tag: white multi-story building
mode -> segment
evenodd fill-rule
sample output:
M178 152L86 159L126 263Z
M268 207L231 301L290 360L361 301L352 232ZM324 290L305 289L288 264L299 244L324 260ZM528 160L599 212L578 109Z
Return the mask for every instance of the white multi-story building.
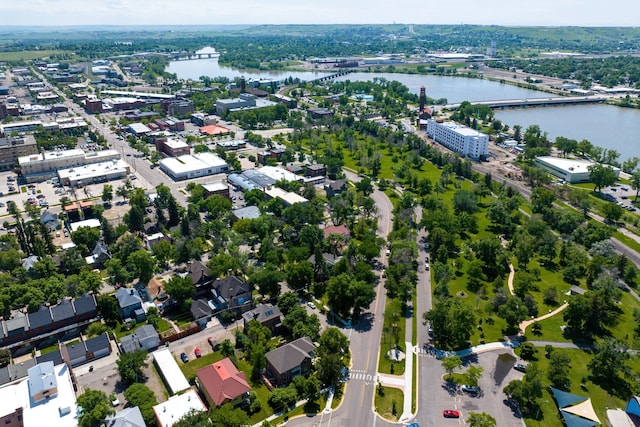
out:
M18 157L18 163L22 173L28 183L42 181L54 177L59 170L85 165L100 163L120 159L120 154L115 150L105 150L94 152L85 152L80 149L65 150L53 151Z
M478 131L453 122L438 122L435 120L427 120L427 132L428 136L444 146L458 153L462 156L478 159L485 157L488 153L488 146L489 136Z

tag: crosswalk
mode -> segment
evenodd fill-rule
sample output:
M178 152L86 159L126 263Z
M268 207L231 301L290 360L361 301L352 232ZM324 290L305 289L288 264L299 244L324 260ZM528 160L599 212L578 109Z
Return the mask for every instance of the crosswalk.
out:
M435 349L416 346L415 348L414 346L414 354L415 354L420 357L427 357L436 358L436 353Z
M349 380L352 381L356 380L359 381L364 381L366 385L374 384L376 379L376 375L374 374L368 373L364 370L354 369L356 370L350 370L349 375Z

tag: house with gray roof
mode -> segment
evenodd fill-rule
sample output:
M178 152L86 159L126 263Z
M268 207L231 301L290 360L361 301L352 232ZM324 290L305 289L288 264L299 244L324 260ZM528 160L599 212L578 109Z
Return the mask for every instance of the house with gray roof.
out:
M54 326L61 325L59 326L68 325L71 321L72 323L75 316L75 309L72 302L64 298L60 303L56 305L51 307L51 311L53 319Z
M276 383L281 386L286 386L295 376L308 374L312 366L312 359L315 353L316 348L310 337L303 337L275 349L265 354L266 362L266 369L269 375L273 377Z
M120 314L123 320L126 322L132 319L138 321L142 321L146 317L142 308L142 299L137 289L121 287L118 290L115 295L118 301Z
M218 311L220 311L228 308L232 308L239 313L242 313L253 308L252 294L251 293L252 289L251 285L235 276L231 275L227 277L217 279L213 282L212 289L212 301Z
M160 339L158 333L152 325L143 325L132 334L121 338L120 345L121 350L125 353L130 353L142 349L149 351L156 349L160 344Z
M93 268L98 268L103 266L111 257L107 245L101 240L96 243L91 255L85 258L86 262Z
M261 213L260 209L256 206L251 205L241 208L232 210L232 215L231 220L234 222L241 219L256 219L260 217Z
M29 329L28 324L28 318L22 313L18 313L16 316L4 322L6 335L8 337L25 334Z
M66 360L69 360L73 367L78 366L102 357L108 356L112 351L110 342L107 333L103 334L87 340L81 339L80 343L68 344L62 348L62 353L66 352Z
M97 316L97 306L96 301L94 295L89 294L85 294L80 297L76 298L73 302L75 310L77 321L89 320Z
M244 331L247 332L248 325L251 320L257 320L261 325L270 329L273 334L281 324L281 320L282 314L279 308L269 303L266 304L260 303L253 309L248 311L243 314Z
M40 217L40 221L46 226L50 233L56 230L59 224L59 220L57 216L49 211L50 210L45 210L41 213Z
M36 359L28 359L18 364L11 364L0 369L0 386L19 379L24 378L28 376L28 370L36 365Z
M104 422L106 427L146 427L145 423L140 410L138 406L130 407L117 412L116 414L107 416Z
M36 255L32 255L28 257L23 259L22 260L22 267L26 270L28 271L34 268L35 263L39 261L40 259Z
M27 315L29 322L29 327L35 334L47 332L50 328L53 321L52 314L50 308L45 306L41 306L39 310L35 312L31 313Z

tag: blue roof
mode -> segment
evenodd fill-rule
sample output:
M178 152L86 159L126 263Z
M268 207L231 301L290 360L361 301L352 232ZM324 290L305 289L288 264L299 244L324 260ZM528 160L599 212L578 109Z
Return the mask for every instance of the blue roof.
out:
M561 410L561 413L564 419L565 423L567 427L590 427L599 425L599 423L575 415Z
M563 408L577 403L586 400L587 398L582 396L576 395L551 387L551 390L557 403L559 408Z

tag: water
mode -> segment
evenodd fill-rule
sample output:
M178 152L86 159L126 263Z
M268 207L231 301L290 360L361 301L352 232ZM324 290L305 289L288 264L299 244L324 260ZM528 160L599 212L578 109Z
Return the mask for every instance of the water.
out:
M603 104L585 104L581 105L520 109L496 110L495 114L497 118L512 127L517 124L521 125L524 131L529 125L536 124L544 131L548 132L550 140L560 136L578 140L587 139L597 146L617 150L621 155L619 160L623 161L634 156L640 156L640 110L617 107Z
M302 80L312 80L332 73L328 72L304 71L299 72L293 71L268 71L242 70L225 66L221 66L218 62L218 58L209 58L205 59L174 61L170 62L166 70L167 72L176 74L178 78L197 80L202 76L219 77L226 77L232 80L236 77L241 77L257 79L268 79L283 80L289 77L298 78Z
M619 151L621 161L634 156L640 156L640 110L623 108L601 104L587 104L536 108L496 110L495 117L512 127L520 124L524 131L530 124L536 124L553 139L558 136L579 140L586 139L598 146ZM384 73L350 73L335 80L367 81L379 78L399 81L408 87L411 92L418 94L421 86L425 86L427 95L433 99L446 98L449 103L458 103L466 100L475 101L548 97L547 93L526 89L489 80L457 77ZM171 62L166 71L174 73L180 78L190 78L196 80L204 74L211 77L222 76L230 78L244 76L248 78L283 79L289 76L303 80L312 80L327 73L312 71L268 71L252 72L219 66L217 58L208 59Z
M548 97L548 93L525 89L510 85L482 79L475 79L460 77L386 73L353 73L336 78L335 81L370 81L376 77L388 80L396 80L408 87L411 93L419 94L420 86L425 86L427 96L434 99L446 98L448 103L458 103L466 100L481 101L543 97Z

